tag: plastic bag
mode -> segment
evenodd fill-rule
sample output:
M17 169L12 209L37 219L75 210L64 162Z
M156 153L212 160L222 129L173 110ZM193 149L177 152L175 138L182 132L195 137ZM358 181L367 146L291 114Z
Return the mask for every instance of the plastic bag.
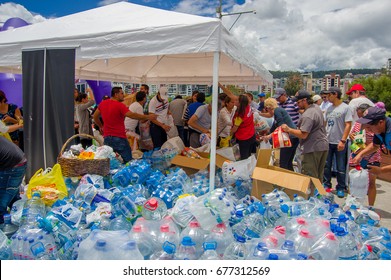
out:
M172 115L168 115L167 121L168 121L167 125L170 126L170 130L167 133L167 138L170 139L178 136L179 135L178 132L176 125L175 126L174 121Z
M140 137L139 144L139 148L142 150L153 150L153 142L150 133L150 122L148 121L143 123L141 122L139 123Z
M351 195L360 199L362 199L366 197L368 191L369 183L369 175L368 170L364 169L363 169L359 166L355 167L357 168L351 170L349 173L350 189L349 187L350 193Z
M169 139L162 145L161 150L168 149L175 149L179 154L185 147L185 146L182 140L179 136L177 136Z
M272 133L272 137L273 149L288 147L291 147L292 145L289 136L289 134L285 132L283 132L281 127L279 127Z
M254 155L252 155L247 159L235 162L224 162L222 168L222 176L224 183L229 184L231 184L235 182L240 179L243 180L247 180L251 179L251 176L256 165L257 160L256 159Z
M227 147L219 149L216 150L216 154L218 154L232 161L236 161L240 160L240 154L239 145L237 144L232 147Z
M210 143L211 141L210 136L208 134L204 133L200 134L200 136L199 141L201 146L203 146Z
M33 176L30 180L28 185L27 192L27 196L30 200L33 192L38 191L41 193L41 197L46 206L50 206L59 199L62 199L68 196L66 185L61 171L61 167L59 164L55 164L52 168L48 168L44 171L43 169L39 169Z

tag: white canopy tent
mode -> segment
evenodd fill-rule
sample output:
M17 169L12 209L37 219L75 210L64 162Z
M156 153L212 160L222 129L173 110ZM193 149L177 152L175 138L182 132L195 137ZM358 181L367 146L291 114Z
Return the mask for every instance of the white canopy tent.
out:
M272 76L256 58L243 49L218 19L204 17L157 9L124 2L114 4L82 12L11 30L0 32L0 72L13 73L21 73L22 50L61 48L76 48L76 78L125 82L157 84L175 83L180 84L204 84L213 85L212 134L216 134L217 104L218 82L225 84L252 85L272 85ZM211 175L215 170L215 135L212 135ZM210 181L214 182L214 175Z

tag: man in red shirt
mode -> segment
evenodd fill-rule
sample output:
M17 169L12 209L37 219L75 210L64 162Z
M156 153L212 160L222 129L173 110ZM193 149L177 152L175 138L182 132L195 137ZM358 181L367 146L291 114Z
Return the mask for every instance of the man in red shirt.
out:
M139 120L155 120L157 116L153 114L147 115L138 114L130 111L122 102L124 99L124 94L121 87L113 87L111 93L111 98L106 100L102 101L96 110L93 116L95 123L99 128L103 135L104 139L104 144L112 147L114 151L121 155L124 162L125 163L132 159L132 153L126 135L124 121L125 117L127 117ZM103 124L100 120L100 116L102 116Z

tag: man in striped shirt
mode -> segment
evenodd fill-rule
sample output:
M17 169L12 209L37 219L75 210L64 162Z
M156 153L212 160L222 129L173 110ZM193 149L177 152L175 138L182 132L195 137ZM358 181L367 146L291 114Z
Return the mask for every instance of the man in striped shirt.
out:
M280 107L286 110L295 125L297 126L300 116L299 108L297 104L288 96L284 88L275 88L275 93L273 97L274 98L278 101Z

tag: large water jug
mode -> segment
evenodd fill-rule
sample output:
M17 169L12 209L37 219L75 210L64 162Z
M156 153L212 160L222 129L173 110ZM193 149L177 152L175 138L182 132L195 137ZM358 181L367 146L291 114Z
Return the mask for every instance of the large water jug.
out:
M152 197L146 201L143 206L142 211L142 215L145 219L150 220L161 220L167 213L167 207L165 203L160 198L154 197Z

